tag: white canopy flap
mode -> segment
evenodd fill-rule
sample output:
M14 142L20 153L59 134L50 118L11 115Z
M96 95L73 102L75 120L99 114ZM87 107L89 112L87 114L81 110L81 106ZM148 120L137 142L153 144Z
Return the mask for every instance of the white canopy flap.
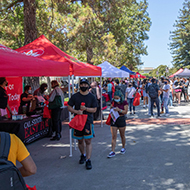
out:
M117 68L110 64L110 63L106 61L101 64L96 66L98 66L102 68L102 77L112 77L110 78L118 77L122 78L125 77L129 77L130 74L127 72Z

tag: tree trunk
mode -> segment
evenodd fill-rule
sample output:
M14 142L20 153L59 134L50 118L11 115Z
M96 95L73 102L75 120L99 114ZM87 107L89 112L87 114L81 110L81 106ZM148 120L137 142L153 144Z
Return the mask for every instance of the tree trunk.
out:
M37 38L36 18L36 1L34 0L24 0L24 28L25 40L24 45L25 45L32 42L33 41ZM39 88L39 77L25 77L24 81L26 85L31 85L33 91L38 88Z
M35 0L24 0L24 28L25 40L24 45L25 45L33 41L37 38L37 34L36 21L36 4Z
M89 47L88 46L86 51L87 55L87 63L92 64L93 66L93 62L91 61L93 57L93 49Z

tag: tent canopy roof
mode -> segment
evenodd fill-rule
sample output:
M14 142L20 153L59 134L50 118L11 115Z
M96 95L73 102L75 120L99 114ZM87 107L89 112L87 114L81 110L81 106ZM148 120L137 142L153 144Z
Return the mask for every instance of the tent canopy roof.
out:
M171 78L180 73L184 71L183 70L181 67L177 72L169 76Z
M62 64L66 64L64 63L70 61L69 72L70 70L70 75L81 76L101 76L101 68L94 66L90 64L81 62L79 61L75 58L69 55L62 51L48 40L44 35L41 35L41 36L32 42L16 50L17 51L36 57L48 60L50 60L62 62Z
M145 78L147 77L142 75L139 73L137 71L135 75L130 75L131 78Z
M129 77L129 73L127 72L117 68L110 64L109 62L105 61L106 62L101 63L103 64L97 65L102 68L102 77L113 77L111 78L118 77Z
M125 66L123 65L120 69L129 73L132 75L135 75L136 73L132 71Z
M182 77L190 77L190 70L186 68L183 70L184 71L178 74L177 75L177 76Z
M27 76L55 76L68 76L69 74L69 61L66 61L64 65L60 62L45 60L43 59L39 59L25 55L4 46L0 44L0 76L2 77Z

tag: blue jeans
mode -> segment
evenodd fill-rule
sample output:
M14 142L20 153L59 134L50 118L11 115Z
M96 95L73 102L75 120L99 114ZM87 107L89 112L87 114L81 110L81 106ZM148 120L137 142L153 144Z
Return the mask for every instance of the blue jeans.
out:
M160 109L159 98L151 98L151 115L153 115L153 111L154 101L156 103L157 109L157 115L160 116Z
M127 98L127 100L129 105L130 113L132 110L132 106L133 108L133 113L135 110L135 106L133 106L133 104L134 98Z
M109 94L108 95L110 99L111 102L112 98L112 91L107 93Z
M170 92L168 103L168 106L170 103L170 106L173 106L173 101L172 92Z
M163 105L165 109L166 114L170 113L169 112L168 106L168 102L169 98L167 97L163 97Z

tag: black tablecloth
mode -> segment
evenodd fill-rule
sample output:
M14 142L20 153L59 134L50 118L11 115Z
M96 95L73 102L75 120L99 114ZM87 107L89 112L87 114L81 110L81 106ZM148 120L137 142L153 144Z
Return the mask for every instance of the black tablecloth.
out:
M43 117L42 115L39 116L29 117L25 119L21 120L14 121L9 119L0 121L0 131L3 131L15 134L16 135L26 144L34 141L38 139L47 135L49 131L49 127L51 124L51 120Z

